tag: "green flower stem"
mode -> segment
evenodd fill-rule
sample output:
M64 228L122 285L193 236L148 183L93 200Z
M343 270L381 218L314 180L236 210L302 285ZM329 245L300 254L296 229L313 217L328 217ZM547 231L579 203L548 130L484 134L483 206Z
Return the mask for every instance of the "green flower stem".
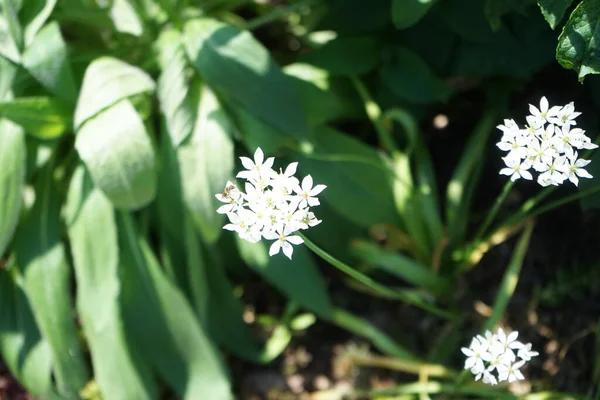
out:
M404 360L374 355L353 354L349 357L355 365L389 369L411 374L421 375L422 374L429 377L438 377L453 378L458 376L458 372L439 364L430 364Z
M588 189L575 194L570 195L560 199L554 201L537 209L528 216L534 217L558 207L568 203L572 201L578 200L598 192L600 191L600 185L596 185Z
M491 210L477 232L474 242L476 245L481 239L481 238L488 228L496 216L499 210L501 205L503 204L514 185L514 181L508 180L505 185L501 193L497 198Z
M282 7L278 7L266 14L256 18L249 21L245 24L244 28L248 30L254 30L258 28L273 22L295 11L313 3L317 0L302 0Z
M515 214L507 219L502 225L503 227L517 223L527 218L528 217L527 213L537 206L539 204L548 196L556 190L556 187L548 187L541 191L534 197L524 202L523 204Z
M302 237L307 247L326 262L340 270L383 296L387 298L399 300L412 304L443 318L452 319L456 317L454 314L418 300L413 296L408 295L405 293L396 291L386 286L375 281L371 278L340 261L319 247L300 232L295 233Z

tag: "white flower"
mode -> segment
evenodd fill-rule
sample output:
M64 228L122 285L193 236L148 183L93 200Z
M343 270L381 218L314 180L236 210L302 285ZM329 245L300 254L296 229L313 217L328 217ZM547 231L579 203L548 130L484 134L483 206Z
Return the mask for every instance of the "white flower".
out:
M504 124L502 125L498 125L497 128L501 131L502 131L504 135L508 137L512 136L516 136L519 132L519 130L520 130L518 125L514 120L510 119L504 119Z
M491 357L490 353L489 355L487 343L479 341L477 338L473 338L473 339L469 348L461 348L461 351L468 357L465 362L464 369L470 369L473 374L478 374L482 373L485 369L484 361L489 361Z
M573 101L560 109L556 116L548 118L548 121L559 126L568 125L576 125L575 118L582 114L579 112L575 112L574 105Z
M518 335L518 331L513 331L508 335L500 328L497 335L497 340L492 347L495 352L502 355L508 360L512 362L516 359L513 349L519 349L523 347L523 344L517 340Z
M583 143L584 131L578 128L571 129L571 125L563 125L562 128L556 127L556 134L553 139L553 143L558 152L565 153L567 157L572 157L574 150L573 148L580 148Z
M553 159L552 163L546 166L539 171L543 173L541 173L538 178L538 182L543 186L553 185L557 186L563 183L565 179L565 177L562 171L564 170L564 165L566 162L566 156L560 156Z
M581 149L595 149L599 146L593 143L592 143L590 138L586 136L584 136L583 141L581 145Z
M577 159L578 155L576 151L572 157L568 159L565 163L557 167L560 171L564 173L564 177L577 186L579 181L578 177L589 178L594 178L590 173L582 168L586 166L591 162L589 160Z
M240 237L252 243L256 243L260 240L261 236L259 229L253 225L255 218L254 213L248 210L241 210L236 213L232 213L226 214L231 222L223 227L224 229L237 232Z
M532 166L532 162L529 160L522 161L519 159L512 158L507 156L502 159L505 161L507 167L500 170L500 174L509 176L510 174L512 182L522 177L523 179L530 180L534 178L531 173L527 171Z
M496 377L486 370L486 371L483 372L483 377L482 382L491 385L497 385L498 381L497 383Z
M271 157L264 161L264 152L259 148L257 148L254 154L254 161L246 157L240 157L242 164L248 171L242 171L237 174L236 177L259 182L262 180L263 186L267 185L266 179L272 177L274 173L271 168L274 162L274 157Z
M279 253L282 248L284 253L290 260L293 253L293 249L292 244L297 245L301 244L305 241L299 236L290 234L294 232L289 225L284 228L279 227L276 232L269 232L262 235L267 239L272 240L276 240L271 246L269 250L269 255L272 256Z
M316 218L315 214L307 209L301 209L296 212L296 216L298 217L298 226L304 230L310 228L308 227L313 227L321 223L322 221Z
M498 371L498 381L504 381L508 380L509 384L517 380L523 380L524 378L523 374L519 370L525 363L525 359L510 365L500 365L497 367Z
M309 206L316 206L320 204L319 200L315 197L323 191L326 187L326 185L317 185L313 187L313 180L310 174L303 179L301 187L298 184L294 189L294 191L298 196L299 203L298 208L304 208L308 205Z
M544 169L548 165L552 163L553 157L556 153L556 151L551 145L549 141L544 141L534 138L530 143L528 147L528 155L529 159L533 162L533 166L534 170L539 171Z
M540 105L540 109L530 104L529 106L530 114L534 117L539 121L543 123L547 121L550 118L557 116L559 111L560 111L561 107L557 106L550 108L548 101L545 96L541 98Z
M527 343L529 344L523 346L522 348L518 350L517 356L523 360L527 361L531 360L532 357L540 355L538 354L540 353L533 351L531 351L532 345L531 343Z
M217 213L224 214L236 211L240 207L241 194L238 188L231 181L227 181L224 191L215 195L218 201L228 204L222 206L217 209Z
M506 156L515 159L524 159L527 155L527 146L530 140L531 139L519 133L515 136L503 136L501 141L497 143L497 147L504 151L509 151L508 155Z
M280 191L283 196L290 194L292 192L293 188L297 186L299 182L297 178L294 176L296 172L298 163L294 162L288 165L285 171L281 171L276 175L274 176L272 185L275 189Z

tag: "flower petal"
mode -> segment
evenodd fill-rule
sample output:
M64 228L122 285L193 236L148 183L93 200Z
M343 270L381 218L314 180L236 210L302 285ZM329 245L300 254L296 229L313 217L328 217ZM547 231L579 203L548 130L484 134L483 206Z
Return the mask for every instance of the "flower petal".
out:
M255 152L254 155L254 161L256 165L262 165L264 160L264 154L261 148L259 147L258 147Z
M300 236L294 235L292 236L287 236L286 240L291 243L295 245L299 245L303 243L304 243L304 241Z
M311 175L308 175L303 179L302 184L302 191L305 192L310 192L310 191L312 188L313 184L313 180Z
M246 157L240 157L242 164L247 170L253 169L255 165L255 164L250 158Z
M269 256L272 256L279 253L281 246L281 241L277 240L270 246L269 252Z
M289 243L286 241L285 241L282 243L283 253L291 260L293 252L293 246Z
M318 184L320 185L316 185L309 193L310 196L315 196L319 194L325 189L327 188L327 186L322 184Z
M289 177L293 176L296 172L297 170L298 162L291 162L286 168L286 169L284 173L285 176Z

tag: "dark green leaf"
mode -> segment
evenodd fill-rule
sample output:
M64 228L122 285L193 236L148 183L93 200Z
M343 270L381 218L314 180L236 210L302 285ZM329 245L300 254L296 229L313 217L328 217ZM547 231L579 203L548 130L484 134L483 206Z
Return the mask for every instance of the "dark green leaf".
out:
M98 113L123 99L142 93L154 91L155 84L151 77L142 70L112 57L102 57L93 61L86 70L74 117L75 130L79 129L84 122Z
M588 74L596 74L600 73L600 47L597 45L600 40L600 3L595 0L583 0L572 13L561 33L556 51L556 57L560 64L565 68L577 71L579 81L583 82L584 77Z
M75 143L77 151L89 170L95 184L109 199L117 208L126 209L137 209L146 205L154 199L156 192L156 170L154 150L144 124L139 115L128 100L123 100L93 118L84 124L78 132Z
M595 151L589 159L592 162L585 168L595 179L580 179L578 187L579 191L583 192L591 189L599 184L598 178L600 177L600 152ZM595 193L585 197L580 200L580 204L584 210L596 209L600 209L600 193Z
M72 112L61 101L46 97L28 97L26 98L19 98L6 102L0 103L0 117L6 118L23 127L27 133L40 139L54 139L61 136L70 129Z
M563 18L566 11L570 6L573 2L573 0L538 0L537 2L539 6L544 17L553 30L559 25Z
M328 42L324 45L307 53L299 59L300 62L307 63L328 71L332 74L343 75L357 75L367 73L379 62L381 49L380 41L373 37L341 37Z
M535 0L486 0L484 6L484 13L490 25L494 31L496 31L501 28L502 22L501 18L505 15L512 11L516 11L524 14L529 6L534 3Z
M87 367L84 359L72 313L70 286L70 271L61 239L59 222L60 204L55 182L53 181L50 166L42 172L36 190L36 200L20 229L16 247L17 264L23 276L24 289L30 302L36 322L39 326L43 336L48 342L51 348L59 393L68 398L78 398L79 391L87 382Z
M249 32L211 19L196 19L185 23L183 40L188 56L199 73L218 93L230 98L243 107L251 114L261 119L266 123L286 134L299 139L307 135L308 131L307 121L298 96L291 82L273 61L268 52Z
M104 398L109 399L152 399L157 397L157 390L148 366L141 362L140 355L135 354L127 342L119 307L120 284L118 274L119 254L117 232L113 207L100 190L94 188L90 176L85 171L83 166L79 166L72 179L66 208L68 229L74 263L77 286L77 307L82 319L84 332L91 351L91 357L97 383Z
M391 49L388 57L384 63L381 74L383 82L395 95L405 100L416 103L426 103L446 100L452 93L451 89L438 77L433 72L425 62L415 53L407 48L401 47L395 47Z
M56 22L52 22L44 27L34 39L23 54L22 61L23 65L28 71L32 75L50 92L61 99L70 104L75 104L77 97L77 91L75 83L67 56L68 56L66 46L61 34L59 26Z
M391 10L391 0L327 0L328 11L319 22L318 30L329 30L342 33L360 33L373 32L392 25L390 9Z
M410 27L416 24L424 16L434 3L434 0L393 0L392 5L392 19L397 28L402 29Z
M228 377L219 354L207 337L185 297L164 273L143 237L137 233L131 215L121 212L117 218L119 230L122 299L122 308L127 332L143 356L173 388L185 399L220 399L227 400L231 398L230 385Z
M291 137L285 135L281 135L277 129L265 123L240 107L238 107L232 102L226 102L225 99L221 99L226 107L227 111L235 125L239 134L247 147L251 152L259 146L266 153L273 153L288 143L292 142Z
M20 213L22 205L22 196L25 183L26 161L26 157L25 136L23 130L18 126L8 121L0 119L0 194L0 237L0 257L2 257L10 241L11 241L20 217Z
M268 244L264 242L253 243L237 238L238 246L243 259L252 269L294 301L325 319L331 319L332 310L329 298L323 279L308 250L303 246L295 246L291 261L281 253L269 258L268 251Z

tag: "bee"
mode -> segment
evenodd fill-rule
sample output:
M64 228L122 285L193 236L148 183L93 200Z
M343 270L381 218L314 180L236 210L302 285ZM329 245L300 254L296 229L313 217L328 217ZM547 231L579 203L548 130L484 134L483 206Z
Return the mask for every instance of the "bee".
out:
M232 197L232 195L235 196L235 192L237 191L237 187L235 185L231 184L227 185L221 194L224 199L230 200L232 201L236 199Z

